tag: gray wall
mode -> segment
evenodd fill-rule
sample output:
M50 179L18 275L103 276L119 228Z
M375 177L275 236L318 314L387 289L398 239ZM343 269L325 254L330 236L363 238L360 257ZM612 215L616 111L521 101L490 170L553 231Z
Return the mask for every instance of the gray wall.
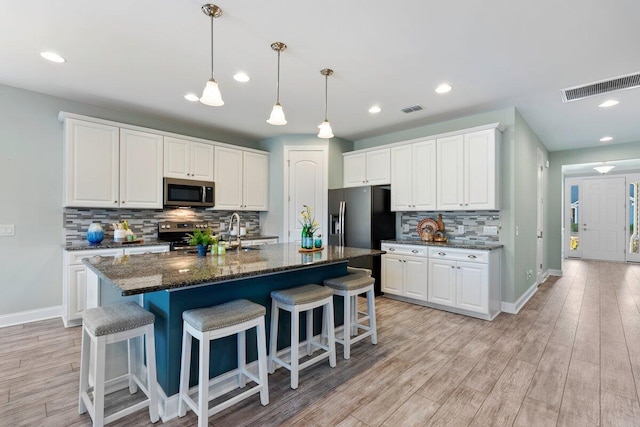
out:
M540 147L546 155L547 150L513 107L501 110L493 111L391 133L375 137L354 141L354 149L363 149L406 140L448 132L499 122L505 129L503 133L500 167L502 196L500 218L501 223L500 240L504 247L502 253L502 302L515 303L531 284L526 279L526 269L535 269L535 214L536 192L531 193L532 184L534 189L537 181L536 160L536 147ZM517 225L519 230L518 237L514 234ZM526 211L526 218L517 215ZM529 220L532 214L534 221Z
M62 254L63 232L62 205L62 125L57 119L59 110L219 141L258 149L258 142L164 118L131 113L121 110L117 111L33 92L0 85L0 145L2 149L0 156L0 224L15 224L16 236L0 238L0 316L13 313L62 305Z
M343 184L343 167L342 152L353 151L353 142L341 138L321 139L314 134L304 134L302 135L282 135L261 141L259 148L270 153L269 211L261 213L262 234L278 235L281 242L285 241L283 220L284 216L284 146L329 146L328 158L328 189L341 188Z
M548 238L549 242L547 254L548 268L560 270L562 265L562 191L563 185L562 166L566 165L630 159L640 159L640 141L631 143L606 145L597 147L550 152L549 187L549 202L548 209L550 213L548 220Z

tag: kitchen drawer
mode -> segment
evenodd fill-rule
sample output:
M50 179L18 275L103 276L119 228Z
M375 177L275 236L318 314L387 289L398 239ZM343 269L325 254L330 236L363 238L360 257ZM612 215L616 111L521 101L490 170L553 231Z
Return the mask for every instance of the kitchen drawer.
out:
M82 259L97 256L114 257L123 255L122 249L95 249L97 250L73 251L67 251L67 261L68 259L67 265L82 265Z
M428 257L428 247L424 246L415 245L393 244L387 244L383 243L381 246L381 250L385 251L389 254L406 255L422 257Z
M489 251L479 251L459 249L437 248L431 247L429 250L429 258L434 259L443 259L455 261L460 261L482 263L488 263L489 257Z
M124 250L124 254L127 255L143 254L150 253L160 253L169 252L169 245L160 245L158 246L142 246L126 248Z

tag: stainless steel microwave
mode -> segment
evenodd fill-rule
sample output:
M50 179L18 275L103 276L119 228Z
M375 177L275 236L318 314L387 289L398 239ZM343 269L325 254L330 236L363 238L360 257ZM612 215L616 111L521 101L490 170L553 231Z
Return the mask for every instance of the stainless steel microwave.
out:
M199 181L171 178L164 178L164 206L193 207L214 207L214 182L204 181Z

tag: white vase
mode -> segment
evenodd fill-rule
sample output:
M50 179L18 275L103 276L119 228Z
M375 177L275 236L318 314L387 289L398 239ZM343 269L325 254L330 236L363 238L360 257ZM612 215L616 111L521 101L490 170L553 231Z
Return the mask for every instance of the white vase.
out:
M114 230L114 241L117 242L125 241L126 239L126 231L128 230L120 229L116 229L118 230Z

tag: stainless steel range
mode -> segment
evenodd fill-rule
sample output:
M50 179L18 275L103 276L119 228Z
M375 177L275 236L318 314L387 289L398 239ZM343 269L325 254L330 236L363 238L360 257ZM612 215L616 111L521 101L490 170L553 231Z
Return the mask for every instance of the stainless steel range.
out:
M170 251L197 252L197 250L194 246L190 246L187 242L188 238L187 234L191 234L197 229L203 230L207 228L213 229L211 225L202 221L184 221L180 222L174 221L168 221L158 223L158 239L170 243Z

